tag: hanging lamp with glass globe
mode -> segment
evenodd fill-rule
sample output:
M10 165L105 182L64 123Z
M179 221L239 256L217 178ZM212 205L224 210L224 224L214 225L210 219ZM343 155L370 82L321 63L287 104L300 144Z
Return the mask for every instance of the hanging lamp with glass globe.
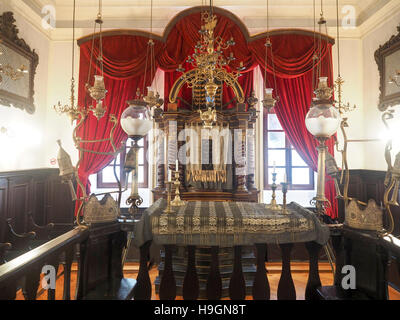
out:
M317 138L323 138L327 139L336 133L339 127L341 122L341 118L339 113L333 104L332 99L332 94L333 90L329 87L327 82L329 78L325 77L320 77L318 88L315 90L316 98L314 98L313 104L306 116L305 122L307 129L311 134Z

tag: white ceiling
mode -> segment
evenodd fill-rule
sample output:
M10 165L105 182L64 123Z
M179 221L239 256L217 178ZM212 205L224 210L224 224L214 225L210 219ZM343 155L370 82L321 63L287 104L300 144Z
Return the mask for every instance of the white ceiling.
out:
M148 28L150 16L150 6L151 0L102 0L103 4L104 28ZM313 0L269 0L271 27L309 27L313 25ZM267 0L254 0L250 1L238 0L214 0L214 5L231 11L244 21L248 28L261 28L266 26ZM179 12L191 7L210 3L206 0L153 0L153 25L155 30L164 28L168 22ZM49 4L53 5L56 9L57 28L69 28L71 24L72 8L73 0L22 0L40 14L42 7ZM367 20L376 12L392 0L339 0L340 9L349 5L354 7L358 26ZM98 10L98 0L76 0L77 10L77 27L86 28L91 27ZM323 0L324 14L328 21L328 25L334 25L336 20L336 0ZM319 13L321 0L315 0L317 17ZM342 18L347 13L339 13Z

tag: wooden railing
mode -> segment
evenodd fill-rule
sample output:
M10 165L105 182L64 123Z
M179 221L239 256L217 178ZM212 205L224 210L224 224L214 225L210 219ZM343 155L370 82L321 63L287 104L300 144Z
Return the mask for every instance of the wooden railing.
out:
M266 271L265 260L267 249L267 244L255 244L256 256L256 266L257 270L254 278L252 291L253 299L258 300L268 300L270 297L270 288ZM289 243L280 245L282 256L282 271L277 294L278 300L292 300L296 299L296 291L291 272L291 251L294 245ZM140 249L140 262L139 273L137 279L137 284L134 290L134 298L137 300L150 300L152 295L152 287L148 271L149 256L149 252L151 241L144 244ZM173 300L177 297L176 282L173 270L173 257L174 245L164 245L165 254L164 269L161 279L159 294L160 300ZM184 300L196 300L199 296L199 280L196 268L196 263L195 246L186 246L187 258L186 271L183 284L182 294ZM241 300L246 298L246 289L245 280L242 267L242 246L234 246L233 271L230 279L229 288L229 297L233 300ZM316 289L321 285L318 267L318 257L322 246L314 242L307 242L305 245L309 255L309 273L305 296L306 300L311 300L318 299ZM218 257L219 247L211 247L211 256L210 269L206 287L207 299L212 300L216 300L221 299L222 285L222 281L219 268L219 261Z
M60 261L64 266L64 284L63 299L70 300L70 291L71 267L77 243L82 248L89 236L89 230L86 228L78 227L8 262L0 266L0 299L15 299L18 287L21 285L25 299L34 300L36 298L43 266L48 265L53 266L57 271ZM49 300L55 300L55 290L50 287L47 291ZM84 251L80 249L80 257L79 262L84 260ZM79 267L78 278L82 277L82 271L84 268Z

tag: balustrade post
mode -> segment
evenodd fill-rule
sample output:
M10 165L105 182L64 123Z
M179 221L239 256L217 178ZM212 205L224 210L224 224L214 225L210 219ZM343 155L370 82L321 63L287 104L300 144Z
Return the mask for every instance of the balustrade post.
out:
M336 234L331 236L332 241L332 245L335 252L335 270L334 281L334 285L341 285L341 282L344 275L341 272L342 269L344 265L344 249L343 238L341 234Z
M290 262L291 251L293 247L293 243L289 243L285 244L279 244L282 252L282 271L280 280L278 285L277 296L278 300L296 300L296 292L294 284L291 273L291 260Z
M172 254L175 247L174 245L164 245L165 250L164 269L160 284L159 293L160 300L174 300L176 297L176 283L173 271Z
M317 290L317 288L321 286L321 283L319 275L318 264L319 253L322 247L321 245L315 242L308 242L304 244L309 254L309 275L305 293L305 300L319 300Z
M77 253L78 263L78 273L77 277L76 294L76 300L82 300L86 292L86 286L87 280L86 276L87 262L87 242L88 240L84 241L77 245L78 249Z
M211 260L209 273L207 281L206 294L207 292L207 299L212 300L220 300L222 296L222 281L220 272L219 267L219 256L218 258L219 247L215 246L211 246Z
M25 277L22 290L25 300L36 300L37 294L38 289L40 281L41 267L37 265L36 266L32 268L31 272L27 273Z
M72 246L66 250L64 254L64 261L62 262L64 270L64 283L63 296L63 300L71 300L70 292L71 286L71 268L73 260L74 252L74 247Z
M134 300L150 300L152 291L151 283L148 271L148 265L151 242L152 241L148 241L140 247L140 261L139 272L137 278L137 282L134 288Z
M184 280L182 294L183 292L183 300L196 300L199 295L199 283L196 269L195 258L195 254L196 246L187 246L188 254L187 268Z
M55 281L57 281L58 270L59 266L59 257L57 256L49 260L48 265L54 267L55 273ZM50 287L47 291L47 299L50 300L55 300L56 298L56 288L54 288L54 289Z
M242 268L241 254L242 248L241 246L234 246L234 261L233 270L230 281L229 288L229 295L232 300L241 300L245 299L246 293L246 288L245 281Z
M253 285L252 292L254 300L270 300L270 288L267 276L267 272L265 266L265 260L267 249L267 244L255 244L256 249L257 253L257 269L254 280Z

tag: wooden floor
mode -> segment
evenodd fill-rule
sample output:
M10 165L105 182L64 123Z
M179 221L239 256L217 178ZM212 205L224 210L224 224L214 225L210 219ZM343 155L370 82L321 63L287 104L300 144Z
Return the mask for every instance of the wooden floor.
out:
M296 290L297 300L304 300L304 294L307 282L308 274L308 263L296 262L292 262L292 275ZM281 271L281 263L267 263L268 276L271 292L271 300L276 300L277 298L276 293ZM333 276L330 267L328 263L319 263L320 277L322 285L331 285L333 281ZM139 266L138 263L127 263L124 268L124 274L126 278L136 278ZM63 288L62 265L59 271L59 277L56 284L56 300L62 300ZM73 263L71 278L71 298L75 297L75 292L77 276L77 265ZM400 293L389 287L389 296L390 300L400 300ZM40 300L47 300L47 293L40 289L39 288L37 299ZM150 272L150 277L153 284L158 273L157 268L153 268ZM153 285L152 294L152 300L157 300L159 296L155 294L155 289ZM17 300L23 300L24 298L20 290L17 294ZM253 298L249 296L245 300L250 300ZM178 300L183 298L177 297Z

